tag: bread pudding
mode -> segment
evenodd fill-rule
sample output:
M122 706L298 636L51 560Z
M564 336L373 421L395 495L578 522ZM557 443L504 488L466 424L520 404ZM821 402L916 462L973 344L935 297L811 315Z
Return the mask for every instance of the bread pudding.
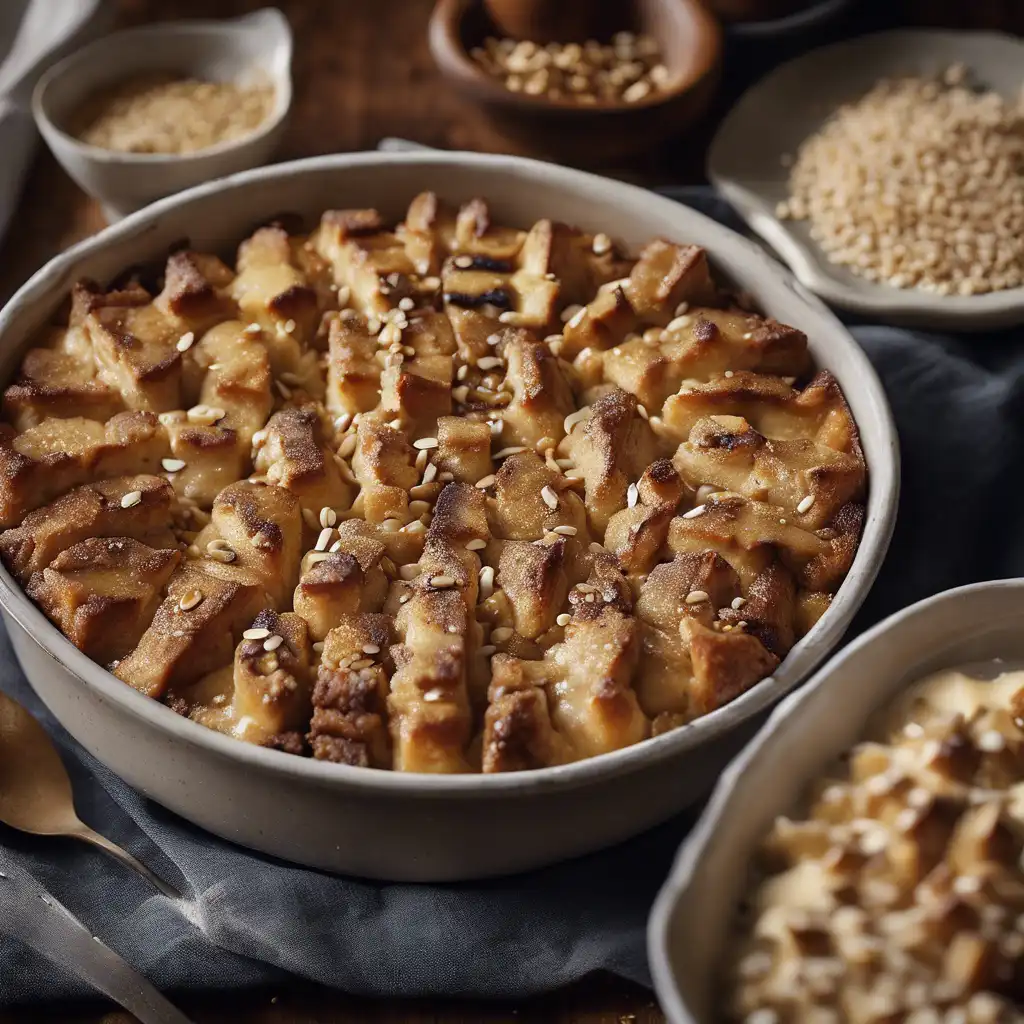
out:
M729 1019L756 1024L847 1021L851 1024L993 1024L1020 1021L1024 992L1024 875L1021 864L1024 817L1020 796L1024 773L1024 672L1006 672L987 682L953 670L914 685L874 721L839 770L813 788L806 816L778 818L761 848L756 881L730 966L726 1004Z
M801 331L753 313L714 281L702 248L655 238L630 258L609 238L545 219L524 230L499 225L479 197L455 208L424 192L395 226L370 209L329 210L308 235L287 217L258 228L230 261L182 247L154 274L132 271L108 285L78 281L63 320L40 334L5 394L0 444L0 556L30 596L74 644L126 683L193 720L248 742L348 765L433 773L516 771L563 764L625 747L714 711L766 677L826 610L853 561L863 524L866 469L855 424L835 378L814 367Z

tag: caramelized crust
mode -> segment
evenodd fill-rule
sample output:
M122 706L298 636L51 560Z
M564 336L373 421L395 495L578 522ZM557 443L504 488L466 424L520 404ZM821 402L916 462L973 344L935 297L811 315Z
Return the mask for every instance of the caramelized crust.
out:
M766 676L825 612L853 562L863 525L867 474L856 425L836 380L813 366L801 331L740 308L713 281L706 252L684 242L656 239L631 258L610 238L544 217L525 230L500 224L479 196L455 206L423 191L396 225L372 209L329 209L307 236L282 220L262 224L239 244L233 265L188 248L170 254L160 276L147 271L109 288L84 280L73 288L67 324L42 330L4 395L0 442L0 556L31 596L76 644L131 685L203 725L254 744L351 766L442 773L517 771L556 765L622 748L710 713Z

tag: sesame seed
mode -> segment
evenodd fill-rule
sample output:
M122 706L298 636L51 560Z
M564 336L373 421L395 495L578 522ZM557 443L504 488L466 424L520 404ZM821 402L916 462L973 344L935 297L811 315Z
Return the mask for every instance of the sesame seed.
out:
M243 330L243 333L251 335L260 334L262 329L258 323L252 322L247 325Z
M567 323L570 321L582 311L584 307L578 304L573 304L564 308L560 314L560 319L563 323Z
M342 549L342 542L340 539L332 543L328 550L328 553L336 553Z
M571 537L576 536L578 531L576 527L569 525L559 525L554 528L553 532L561 536Z
M252 627L244 631L242 635L245 640L263 640L269 637L271 634L269 629L262 627Z
M483 550L487 545L486 539L474 538L466 543L466 549L472 551Z
M399 567L398 574L401 579L407 582L411 581L418 577L424 570L417 564L408 564Z
M495 571L493 566L486 565L481 568L479 575L480 599L483 601L488 599L493 593L494 585Z
M512 325L519 325L522 321L522 316L519 312L511 310L506 310L499 314L498 319L500 322Z
M556 618L556 624L561 627L567 626L571 621L571 616L567 613L561 613Z
M292 393L289 387L281 381L277 379L274 383L277 390L283 399L287 400L291 398Z
M553 510L557 509L559 503L557 494L549 485L545 485L541 490L541 496L544 502L549 508Z
M334 532L332 527L326 527L321 530L313 551L320 552L326 551L331 541Z
M327 552L310 551L305 556L305 560L310 568L322 561L330 557Z
M513 636L514 630L509 627L499 627L491 631L491 639L498 644L506 642Z
M449 588L455 585L456 581L454 577L444 574L440 574L430 578L429 582L432 587L440 589Z
M676 307L674 311L674 316L679 317L685 315L689 309L689 303L685 301L681 301Z
M700 504L689 510L683 514L682 518L687 519L691 519L696 518L704 514L706 510L706 504Z
M496 420L488 421L491 432L492 438L498 438L504 430L504 419L498 419Z
M646 421L648 421L650 417L647 408L642 404L637 404L637 412L640 416L640 417Z
M183 460L172 458L164 458L161 462L162 468L169 473L175 473L185 468L186 464Z
M627 489L627 507L632 508L636 506L639 500L639 491L637 486L635 483L631 483Z
M494 356L478 358L476 362L477 367L485 371L502 367L504 361L500 357Z
M401 299L398 304L398 308L403 311L408 312L414 309L415 305L415 301L410 297L406 296Z
M610 237L606 234L602 232L594 236L592 246L592 250L595 255L603 255L609 252L612 248L613 243Z
M313 652L317 654L322 654L324 647L324 641L318 641L313 644L312 647Z
M581 325L588 312L585 307L581 307L577 313L567 322L567 328L575 328Z
M731 379L735 376L734 371L730 370L726 370L723 375L726 379Z
M337 522L337 513L331 508L326 506L320 509L319 518L319 523L322 528L331 528L335 526Z
M454 266L460 269L468 269L472 267L473 263L473 258L468 255L458 255L453 261Z
M496 478L494 474L489 474L476 482L475 486L480 489L486 489L494 485Z
M688 605L693 605L709 601L709 596L705 591L699 590L695 590L688 593L685 599L685 603Z
M693 316L684 314L676 317L668 323L666 330L670 332L675 332L683 330L691 326L694 320Z
M197 589L191 589L180 598L178 606L181 611L188 611L199 605L203 599L203 594Z
M804 514L811 508L815 501L815 497L812 495L806 495L799 503L796 508L796 511L800 514Z
M141 503L142 499L142 492L139 490L134 490L123 495L120 502L122 508L128 508L133 507Z
M563 422L563 428L566 434L570 433L576 424L580 423L588 419L591 414L591 408L588 406L584 406L575 412L566 416Z
M517 454L521 453L527 450L526 446L512 446L502 449L493 455L494 459L502 459Z
M977 739L977 747L983 751L993 753L1003 750L1006 746L1005 737L997 730L985 730Z
M432 463L428 463L424 468L422 479L422 484L426 485L431 483L437 475L438 471L436 464Z
M439 444L437 437L427 437L415 440L412 446L418 450L427 450L437 448Z
M176 344L177 351L183 353L187 351L193 345L195 338L194 332L188 331L181 336Z
M362 645L362 651L366 654L371 655L379 653L381 649L376 643L367 643Z
M292 334L296 329L296 324L295 320L290 318L286 320L283 326L284 331L288 334Z
M738 596L731 601L731 608L734 610L740 610L746 605L747 601L744 597Z

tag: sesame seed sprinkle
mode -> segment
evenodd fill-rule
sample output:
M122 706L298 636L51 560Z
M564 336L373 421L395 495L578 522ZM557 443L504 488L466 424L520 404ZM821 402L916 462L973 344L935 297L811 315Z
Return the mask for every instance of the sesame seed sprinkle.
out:
M142 499L142 492L139 490L133 490L123 495L120 502L122 508L131 508L141 503Z
M631 483L627 489L627 507L632 508L636 506L639 500L639 491L637 486L635 483Z
M161 462L162 468L169 473L175 473L180 471L185 468L186 464L183 460L172 458L164 458Z
M437 448L439 444L437 437L427 437L416 440L412 446L418 450L427 450Z
M797 505L796 510L799 514L803 514L809 511L815 501L815 497L812 495L806 495Z
M269 629L262 627L252 627L244 631L242 635L245 640L263 640L267 638L271 635Z
M709 601L709 596L706 591L698 590L693 590L686 595L685 602L688 605L694 605Z
M541 490L541 496L546 505L553 510L557 509L559 502L557 494L550 485L545 485Z
M283 637L275 634L270 636L264 641L263 646L264 650L268 652L276 651L283 643Z
M689 510L683 514L682 518L687 519L694 519L704 514L706 510L706 504L700 504Z
M567 613L561 613L556 618L556 624L561 627L567 626L571 620L571 616Z
M180 598L178 606L179 610L183 611L188 611L199 605L203 599L203 594L197 589L191 589Z
M188 331L180 337L176 345L177 351L183 353L190 349L194 343L195 337L194 332Z

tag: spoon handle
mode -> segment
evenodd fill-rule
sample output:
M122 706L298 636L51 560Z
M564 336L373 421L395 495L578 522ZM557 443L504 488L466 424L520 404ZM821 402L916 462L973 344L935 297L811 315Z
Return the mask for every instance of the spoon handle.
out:
M189 1019L164 998L154 986L90 931L31 875L0 850L0 931L11 935L51 961L74 973L132 1013L144 1024L190 1024Z
M81 829L71 833L74 838L78 838L91 844L104 851L125 866L131 869L148 881L164 895L170 899L177 901L183 899L182 894L176 889L157 875L145 865L128 852L102 835L83 825Z

